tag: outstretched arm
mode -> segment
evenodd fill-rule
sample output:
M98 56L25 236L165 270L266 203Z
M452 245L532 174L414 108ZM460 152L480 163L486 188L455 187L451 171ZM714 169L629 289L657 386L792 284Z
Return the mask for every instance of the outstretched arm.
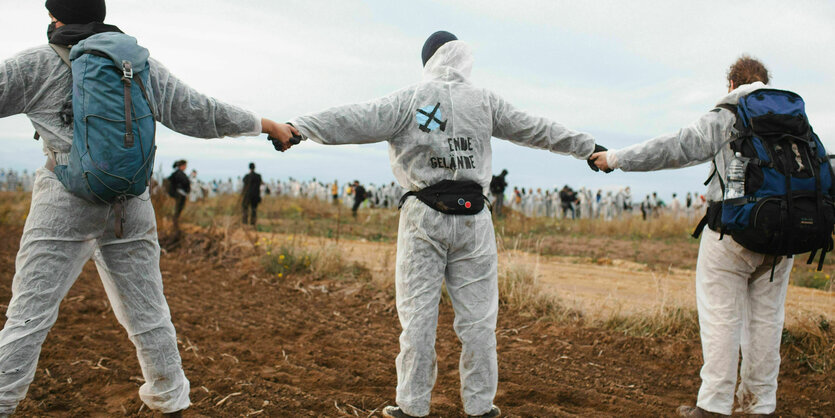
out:
M168 69L152 58L149 63L150 67L150 82L156 106L157 119L165 126L179 133L193 137L206 138L219 138L229 136L256 136L262 132L261 120L253 113L232 105L224 103L200 93L190 87L171 74Z
M410 113L410 106L414 90L410 87L381 98L364 103L345 105L332 108L292 119L290 123L297 128L303 136L319 143L328 145L373 143L387 140L392 138L407 124Z
M709 112L693 123L675 133L662 135L638 144L619 150L614 150L593 154L592 159L600 169L612 169L619 168L625 171L650 171L691 166L710 161L730 140L735 117L730 111L723 109Z
M493 136L528 147L543 149L556 153L569 154L579 159L587 159L593 152L595 145L595 140L590 134L574 131L560 124L545 118L530 115L517 109L500 97L492 93L488 93L493 116Z

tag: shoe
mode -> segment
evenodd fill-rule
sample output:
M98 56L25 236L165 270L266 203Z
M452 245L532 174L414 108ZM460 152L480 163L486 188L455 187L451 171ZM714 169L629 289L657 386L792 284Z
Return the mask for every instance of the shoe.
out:
M419 418L407 414L402 411L399 407L395 406L386 406L383 410L383 416L391 418Z
M680 406L676 411L678 416L692 418L701 418L724 417L730 417L730 415L726 415L717 413L710 412L698 407L692 406Z
M490 411L484 414L475 416L473 415L468 415L468 418L496 418L501 417L501 411L497 406L493 405Z

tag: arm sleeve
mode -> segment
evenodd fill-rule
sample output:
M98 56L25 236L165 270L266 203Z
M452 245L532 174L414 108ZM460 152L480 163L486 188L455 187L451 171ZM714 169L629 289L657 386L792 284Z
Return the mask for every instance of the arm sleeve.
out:
M339 106L293 119L291 123L306 137L318 143L329 145L348 144L359 144L379 142L391 139L405 126L408 116L414 88L407 88L378 99L363 103Z
M224 103L200 93L190 87L171 74L166 67L153 59L149 61L150 69L150 81L156 107L157 119L165 126L179 133L193 137L206 138L219 138L229 136L258 136L261 132L260 119L253 113L232 105Z
M662 135L643 142L614 152L614 157L617 167L625 171L651 171L692 166L712 160L717 153L730 141L735 117L729 110L719 109L707 113L691 124L675 133Z
M21 70L16 58L12 58L6 60L0 64L0 118L22 113L25 111L27 95L26 90L25 75Z
M534 116L518 110L502 98L488 91L492 112L493 125L492 136L528 147L548 150L555 153L569 154L579 159L588 159L593 152L595 141L590 134L574 131L560 124L546 118Z

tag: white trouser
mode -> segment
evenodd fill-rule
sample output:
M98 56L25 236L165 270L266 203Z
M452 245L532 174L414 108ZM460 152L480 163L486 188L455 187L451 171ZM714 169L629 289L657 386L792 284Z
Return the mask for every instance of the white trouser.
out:
M140 398L152 409L169 413L189 407L189 383L182 370L175 332L164 295L159 265L159 249L153 208L147 193L125 203L126 219L123 238L117 240L114 233L114 216L111 206L93 204L68 193L52 172L42 168L37 171L31 204L16 260L16 271L12 285L12 298L6 313L7 320L0 336L0 414L10 414L24 397L34 377L42 343L56 320L60 303L76 280L87 260L93 257L114 313L135 346L145 382L139 389Z
M749 251L737 243L727 234L721 241L718 234L706 227L701 238L696 271L696 292L704 362L700 375L702 380L697 406L711 412L731 415L739 362L740 348L742 353L741 380L737 394L741 412L748 414L768 414L775 411L778 372L780 364L780 347L784 318L784 305L793 259L781 258L776 265L773 282L770 281L773 257Z
M400 352L396 360L398 380L397 391L397 404L407 415L424 416L429 414L431 394L437 374L435 342L439 303L444 279L455 311L454 329L463 345L459 366L462 398L465 412L469 415L481 415L490 411L497 387L498 375L495 331L498 309L497 252L491 216L487 208L475 216L460 216L441 214L414 198L409 198L401 210L399 225L396 267L396 296L399 319L403 330L400 337Z

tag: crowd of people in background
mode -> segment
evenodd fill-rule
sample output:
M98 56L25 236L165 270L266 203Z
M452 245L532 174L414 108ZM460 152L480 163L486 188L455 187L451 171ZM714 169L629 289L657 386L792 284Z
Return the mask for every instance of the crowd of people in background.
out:
M638 202L634 201L630 187L611 190L593 190L582 186L578 191L566 185L560 189L556 188L549 190L514 187L505 206L522 213L529 217L546 217L562 219L600 219L608 221L634 215L640 210L643 220L651 219L667 212L676 219L684 217L691 219L703 215L705 207L705 198L701 194L688 192L683 202L675 192L669 201L664 201L654 192ZM492 194L493 202L507 201L509 196Z
M31 192L34 184L35 175L34 171L30 173L28 170L23 170L19 172L11 169L0 169L0 191L20 191Z
M599 219L607 221L640 215L646 221L668 213L675 219L684 218L692 220L700 218L706 209L706 198L698 192L687 192L682 199L678 193L672 193L670 200L663 200L655 191L636 201L629 186L612 190L593 189L582 187L576 190L567 184L561 188L546 189L514 186L511 190L506 181L507 171L503 170L491 183L489 197L495 215L502 216L502 208L509 208L529 217L564 219ZM258 176L258 194L250 187L245 187L247 176L238 176L234 178L203 180L197 177L197 170L191 170L187 176L183 169L178 177L190 181L191 187L180 187L179 193L192 202L221 195L247 195L247 203L269 197L284 196L295 198L306 198L343 205L354 213L363 208L396 208L405 191L394 182L378 185L374 183L362 184L357 180L344 182L339 181L325 182L314 178L310 180L299 180L291 177L286 180L263 180ZM252 211L248 223L254 224ZM179 204L183 197L175 196ZM258 206L250 203L248 207Z
M611 190L594 190L584 187L575 189L567 185L561 188L546 189L514 186L510 191L505 179L506 171L496 177L502 179L491 187L490 198L495 214L501 214L503 208L509 208L530 217L546 217L560 219L601 219L607 221L640 214L645 221L667 213L676 218L696 219L703 215L706 205L705 197L698 192L687 192L684 197L674 192L669 200L664 200L654 192L635 202L630 187ZM269 179L260 181L258 198L273 196L286 196L294 198L309 198L343 205L356 211L362 208L397 208L399 200L405 191L394 182L380 185L373 183L362 185L359 181L347 182L324 182L316 179L300 180L290 178L286 180ZM179 160L173 173L177 172L176 205L181 211L186 201L194 202L220 195L243 194L246 175L223 179L202 180L194 169L186 173L185 160ZM34 180L34 172L0 169L0 191L31 191ZM250 203L248 222L254 224L254 204ZM256 200L254 190L249 190L245 201L250 202ZM358 200L356 192L361 191Z

